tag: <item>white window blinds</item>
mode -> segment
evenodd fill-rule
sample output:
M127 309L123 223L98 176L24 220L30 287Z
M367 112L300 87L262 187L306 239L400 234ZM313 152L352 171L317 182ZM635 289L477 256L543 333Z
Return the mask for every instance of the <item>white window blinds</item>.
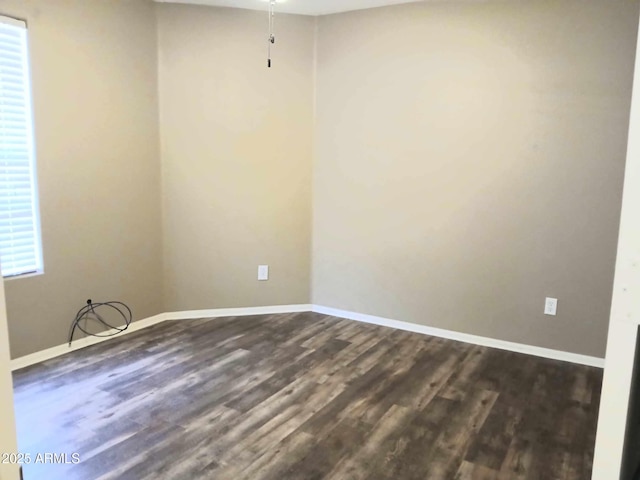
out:
M0 263L2 276L6 277L42 271L42 261L39 224L31 109L29 64L26 23L7 17L0 16Z

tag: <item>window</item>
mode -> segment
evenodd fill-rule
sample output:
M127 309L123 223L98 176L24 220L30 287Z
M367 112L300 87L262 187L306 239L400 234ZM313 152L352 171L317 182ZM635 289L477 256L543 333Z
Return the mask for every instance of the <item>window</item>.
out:
M41 248L33 134L27 33L26 23L12 18L0 16L0 263L2 276L7 277L40 272L43 266Z

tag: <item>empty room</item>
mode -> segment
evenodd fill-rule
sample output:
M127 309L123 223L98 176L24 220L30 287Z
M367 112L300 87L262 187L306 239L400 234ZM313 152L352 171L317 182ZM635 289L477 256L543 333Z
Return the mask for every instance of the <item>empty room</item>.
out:
M425 480L640 480L640 240L640 64L636 62L640 0L0 0L0 359L0 480Z

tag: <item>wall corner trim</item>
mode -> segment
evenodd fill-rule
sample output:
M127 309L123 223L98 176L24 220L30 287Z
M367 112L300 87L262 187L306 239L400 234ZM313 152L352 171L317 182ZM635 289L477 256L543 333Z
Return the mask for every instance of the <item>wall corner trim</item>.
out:
M391 328L473 344L557 360L596 367L604 369L604 359L595 357L484 337L447 330L360 313L347 311L325 306L306 304L238 308L228 308L167 312L133 322L121 335L132 333L162 322L170 320L175 321L202 318L214 318L236 316L264 315L286 313L313 312ZM60 345L11 360L11 366L12 372L80 349L118 337L86 337L74 341L70 348L67 344Z
M431 327L414 323L389 319L382 317L337 309L318 305L312 305L312 311L318 313L398 329L467 343L546 358L590 366L604 369L604 359L600 358L524 344L512 342Z

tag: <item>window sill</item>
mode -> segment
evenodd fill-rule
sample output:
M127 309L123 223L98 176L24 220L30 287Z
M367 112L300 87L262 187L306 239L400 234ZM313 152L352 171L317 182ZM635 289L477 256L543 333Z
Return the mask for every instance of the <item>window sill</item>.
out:
M11 276L3 277L4 282L20 279L35 277L39 276L44 274L44 270L38 270L38 271L22 274L15 275Z

